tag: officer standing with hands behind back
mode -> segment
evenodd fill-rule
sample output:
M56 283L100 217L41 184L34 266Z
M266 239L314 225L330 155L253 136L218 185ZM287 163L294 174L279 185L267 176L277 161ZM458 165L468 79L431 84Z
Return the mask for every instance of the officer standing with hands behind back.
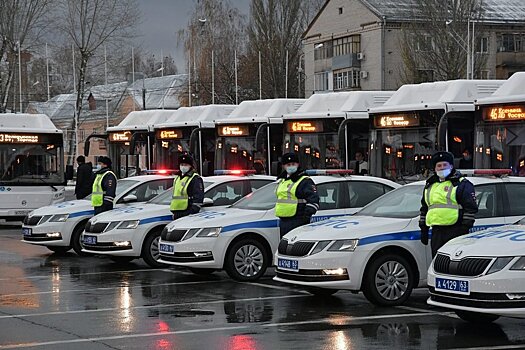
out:
M421 229L421 241L424 245L428 245L429 233L429 228L432 228L431 248L433 258L441 246L453 238L469 233L469 229L473 227L478 208L473 184L465 178L457 171L453 168L454 158L450 152L437 152L432 157L432 162L435 172L427 181L425 187L421 204L419 225Z
M175 177L173 187L173 194L170 209L173 214L173 220L192 214L195 214L199 212L203 204L204 198L204 187L202 178L197 173L194 168L194 159L189 153L183 153L178 158L180 173Z
M95 179L93 183L91 201L96 215L113 209L114 201L116 194L117 179L111 168L112 162L110 158L105 156L100 156L97 161L100 168L96 173Z
M279 219L280 234L281 238L290 231L300 226L310 223L311 216L315 214L319 208L319 196L315 185L311 178L308 177L303 170L299 168L299 161L298 156L294 153L287 153L282 156L282 162L284 170L278 177L279 184L276 191L277 201L275 209L275 213Z

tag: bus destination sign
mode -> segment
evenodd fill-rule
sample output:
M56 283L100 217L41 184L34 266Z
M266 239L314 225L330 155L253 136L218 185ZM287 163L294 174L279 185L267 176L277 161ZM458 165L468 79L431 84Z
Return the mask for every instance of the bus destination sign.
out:
M166 129L162 130L157 130L157 134L156 137L161 140L169 140L178 139L182 138L183 132L182 134L182 130L176 129Z
M109 133L109 138L110 142L129 142L131 139L131 131L125 131L121 132L113 132Z
M419 116L414 113L409 113L407 114L396 114L382 115L378 115L374 117L374 126L377 128L397 128L412 127L419 126L420 124Z
M245 136L249 134L249 129L247 125L228 125L226 126L220 126L218 129L218 135L221 136Z
M510 121L525 120L525 105L508 105L506 106L497 106L485 107L482 112L483 120L488 121Z
M317 121L288 121L286 127L287 127L287 131L291 133L309 133L322 132L323 130L323 126L321 122Z
M38 134L28 134L8 133L0 133L0 143L19 144L32 144L39 143L40 139Z

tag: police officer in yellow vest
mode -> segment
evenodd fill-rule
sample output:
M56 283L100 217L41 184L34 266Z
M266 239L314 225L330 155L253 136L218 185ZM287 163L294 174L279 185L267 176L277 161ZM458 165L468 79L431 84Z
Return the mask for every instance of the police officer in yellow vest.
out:
M309 223L312 215L314 215L319 208L319 198L315 184L299 167L299 159L295 153L287 153L282 156L282 162L284 171L278 176L279 183L276 191L277 201L275 209L275 213L279 219L280 234L281 238L290 231L298 227Z
M114 201L116 194L117 179L111 168L112 163L110 157L102 156L97 159L99 169L96 173L95 181L93 182L91 200L96 215L113 209Z
M452 154L448 152L437 152L432 157L432 163L434 167L435 173L427 180L421 202L420 217L419 225L421 229L421 241L424 245L428 245L429 233L429 228L432 228L431 246L432 256L435 256L439 248L451 239L468 233L469 229L473 227L478 208L473 184L461 175L459 171L456 171L453 167L454 158Z
M180 173L174 178L173 193L170 209L173 214L173 218L174 220L188 215L198 213L203 205L204 195L204 187L202 178L194 171L194 160L190 154L184 153L179 156L178 158Z

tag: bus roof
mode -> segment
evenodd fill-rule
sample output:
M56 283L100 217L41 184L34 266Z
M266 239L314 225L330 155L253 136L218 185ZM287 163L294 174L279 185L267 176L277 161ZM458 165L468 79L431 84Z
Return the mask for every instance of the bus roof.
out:
M48 116L44 114L12 113L4 113L0 115L0 130L7 132L29 132L36 133L34 132L43 133L62 133L62 131L56 128L56 127Z
M156 124L164 122L174 114L177 110L146 110L144 111L134 111L129 113L117 126L109 127L107 129L108 132L114 131L135 130L150 130L154 124Z
M259 122L268 122L270 118L282 118L283 114L288 114L296 111L299 107L305 103L306 99L268 99L264 100L256 100L244 101L239 104L226 119L218 121L218 123L229 123L234 122L238 123Z
M504 103L525 102L525 92L524 88L525 82L525 72L516 72L499 88L489 97L481 98L476 101L476 105L483 105Z
M197 126L204 122L212 123L217 120L227 118L230 114L238 105L216 105L208 105L188 107L183 107L178 110L167 120L165 122L154 125L155 128L177 127L184 126Z
M449 81L442 81L427 83L402 85L383 106L371 108L369 113L385 113L401 111L431 110L436 109L453 110L463 105L463 111L465 109L474 111L474 103L476 99L486 97L491 95L505 82L502 80L453 80Z

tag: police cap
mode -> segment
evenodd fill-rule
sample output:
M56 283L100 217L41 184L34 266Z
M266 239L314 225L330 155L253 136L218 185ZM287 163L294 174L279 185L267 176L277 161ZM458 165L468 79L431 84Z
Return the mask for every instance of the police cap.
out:
M291 163L299 163L299 159L297 155L294 153L287 153L282 155L282 165L285 165Z
M110 158L106 156L100 156L99 158L98 156L97 162L100 163L104 164L109 167L112 165L112 162Z
M444 151L440 151L433 154L432 159L432 166L435 167L438 162L439 162L445 161L452 165L454 164L454 157L452 153Z
M194 160L192 156L188 153L183 153L178 156L178 163L180 164L184 163L185 164L189 164L193 166L194 162Z

